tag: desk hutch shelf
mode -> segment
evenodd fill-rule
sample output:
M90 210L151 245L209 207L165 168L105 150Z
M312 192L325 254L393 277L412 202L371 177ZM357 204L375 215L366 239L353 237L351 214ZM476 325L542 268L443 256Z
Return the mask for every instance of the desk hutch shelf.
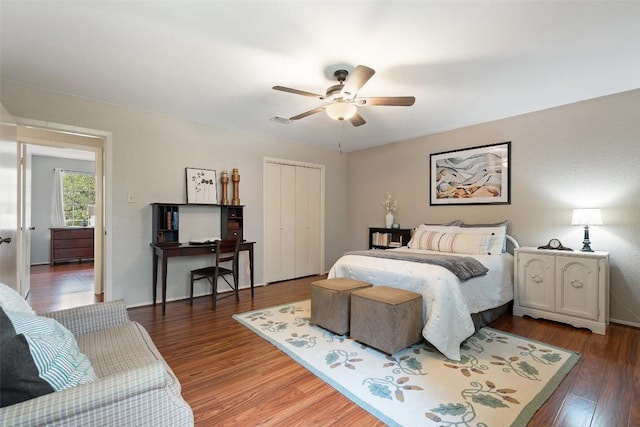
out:
M179 235L180 227L180 207L190 205L183 203L152 203L152 244L158 244L163 245L178 244L180 241ZM227 240L243 239L243 214L244 206L240 205L224 205L212 204L207 206L221 209L221 216L220 233L222 239Z

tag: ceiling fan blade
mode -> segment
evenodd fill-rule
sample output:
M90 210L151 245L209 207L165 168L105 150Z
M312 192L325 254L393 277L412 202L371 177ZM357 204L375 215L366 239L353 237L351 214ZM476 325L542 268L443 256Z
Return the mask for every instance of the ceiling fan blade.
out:
M375 106L375 105L382 106L412 106L415 102L415 97L409 96L402 97L370 97L358 98L357 103L358 105ZM362 104L359 103L362 102Z
M360 112L356 112L349 120L354 127L360 126L365 124L366 122L363 117L358 113Z
M302 113L295 116L288 118L291 120L298 120L317 113L323 111L327 107L325 106L321 107L319 107Z
M321 99L324 97L321 95L296 89L280 86L273 86L272 89L280 91L287 92L300 95L317 98Z
M358 65L347 79L341 92L344 98L353 99L357 93L371 77L375 74L375 70L365 66Z

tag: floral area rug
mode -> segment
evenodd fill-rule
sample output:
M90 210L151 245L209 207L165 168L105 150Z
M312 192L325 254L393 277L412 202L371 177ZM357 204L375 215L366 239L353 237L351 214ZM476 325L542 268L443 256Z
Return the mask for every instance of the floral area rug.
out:
M461 361L451 361L425 342L413 345L390 356L343 336L336 335L310 322L310 300L234 315L235 319L275 346L357 404L389 426L525 426L535 412L548 398L579 359L577 353L485 327L463 343Z

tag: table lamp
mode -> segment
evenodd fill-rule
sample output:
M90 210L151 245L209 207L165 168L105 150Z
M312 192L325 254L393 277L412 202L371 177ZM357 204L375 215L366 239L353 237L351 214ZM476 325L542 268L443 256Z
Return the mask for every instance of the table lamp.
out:
M600 209L574 209L571 224L574 225L584 225L584 235L583 246L581 251L586 252L593 252L590 246L589 231L589 225L602 225L603 223Z

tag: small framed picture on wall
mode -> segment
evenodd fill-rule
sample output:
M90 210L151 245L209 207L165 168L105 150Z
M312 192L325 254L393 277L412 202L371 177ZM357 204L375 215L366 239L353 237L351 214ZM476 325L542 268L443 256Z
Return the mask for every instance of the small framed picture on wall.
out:
M217 188L216 171L214 170L191 168L186 167L187 204L217 204Z

